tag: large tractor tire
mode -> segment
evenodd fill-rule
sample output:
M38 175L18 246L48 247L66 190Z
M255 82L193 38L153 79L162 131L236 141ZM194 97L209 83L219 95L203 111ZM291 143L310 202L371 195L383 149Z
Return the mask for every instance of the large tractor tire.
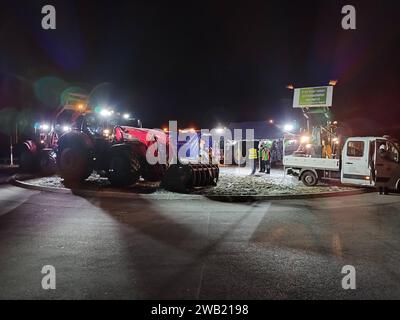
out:
M83 148L69 146L61 150L57 159L60 175L65 181L67 183L79 183L85 180L90 176L92 172L89 161L89 156L88 151Z
M109 169L108 174L108 178L110 182L113 186L120 187L125 187L130 186L138 182L140 178L140 162L137 156L133 151L123 150L115 150L112 155L110 159Z
M24 148L21 152L19 159L19 167L22 172L27 173L35 173L37 172L38 162L37 155L30 150L26 148Z
M142 176L144 180L151 182L158 182L162 181L165 175L167 170L167 166L165 165L160 164L150 165L146 163L145 167L142 171Z
M54 151L50 149L45 149L40 153L39 160L39 165L40 173L45 176L49 176L54 175L57 171L56 155Z

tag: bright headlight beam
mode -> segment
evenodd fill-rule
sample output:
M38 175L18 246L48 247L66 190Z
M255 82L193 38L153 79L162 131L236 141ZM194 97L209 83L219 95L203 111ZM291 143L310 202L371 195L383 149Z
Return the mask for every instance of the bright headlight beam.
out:
M108 109L103 109L100 111L100 115L104 117L108 117L112 115L113 113L113 111Z
M303 144L311 142L310 141L310 137L308 136L302 136L301 139L301 143Z
M288 132L290 132L294 130L294 125L292 124L287 124L284 126L284 130Z

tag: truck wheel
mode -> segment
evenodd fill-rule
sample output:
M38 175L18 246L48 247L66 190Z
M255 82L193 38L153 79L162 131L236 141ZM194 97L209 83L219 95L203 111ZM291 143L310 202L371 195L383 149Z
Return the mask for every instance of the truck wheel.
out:
M92 171L90 168L88 158L88 153L81 150L75 148L67 147L61 151L58 163L61 177L68 183L72 183L81 182L89 177Z
M20 155L19 162L19 167L22 172L29 173L35 173L35 172L37 168L37 158L34 153L29 150L25 148L21 153Z
M129 153L125 151L121 152L116 152L111 158L109 166L108 178L110 182L113 186L122 187L126 187L137 183L140 178L140 163L139 161L133 152Z
M306 187L311 187L316 186L318 182L318 178L314 172L310 171L307 171L303 173L301 179L304 185L308 186Z

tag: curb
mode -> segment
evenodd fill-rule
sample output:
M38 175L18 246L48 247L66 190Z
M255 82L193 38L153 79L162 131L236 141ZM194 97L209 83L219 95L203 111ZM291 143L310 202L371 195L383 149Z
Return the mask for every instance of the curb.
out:
M276 200L290 200L315 199L357 195L374 191L372 189L362 188L354 190L309 194L287 195L255 196L248 196L240 195L236 196L224 195L198 195L182 194L176 193L167 195L160 194L156 195L148 194L137 194L114 191L97 191L93 190L58 188L33 185L16 179L14 175L9 182L15 186L27 189L53 193L73 195L88 197L93 197L121 199L146 200L199 200L205 198L215 201L236 203L269 201Z
M358 190L352 190L333 192L328 192L309 194L285 195L257 196L228 196L230 195L222 196L203 196L212 200L224 202L257 202L279 200L292 200L313 199L317 199L337 197L348 196L352 196L372 192L374 191L367 189L360 189Z
M117 198L124 199L129 199L138 200L142 199L157 200L195 200L204 197L200 195L189 195L183 194L165 195L161 194L157 195L147 194L138 194L122 192L114 191L100 191L80 189L74 189L60 188L40 186L31 184L12 178L10 183L15 186L27 189L39 191L46 192L62 194L75 195L89 197Z

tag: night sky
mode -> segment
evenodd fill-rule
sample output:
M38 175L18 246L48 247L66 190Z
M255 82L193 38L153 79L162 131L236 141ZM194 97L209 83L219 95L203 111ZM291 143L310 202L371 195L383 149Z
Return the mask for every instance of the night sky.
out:
M399 23L400 9L399 1L332 1L187 1L183 2L165 1L159 3L151 1L40 1L0 0L0 108L48 110L55 106L54 97L43 98L36 89L42 78L50 76L59 84L72 85L88 88L107 82L108 98L112 104L128 110L142 119L147 127L159 127L171 120L179 120L181 125L208 128L234 121L266 120L270 118L284 121L299 114L291 109L292 92L285 88L290 83L298 87L328 84L330 79L338 79L339 83L335 90L333 112L338 120L354 121L356 127L371 128L371 134L382 128L395 129L400 127L399 119L400 31ZM57 8L57 31L45 31L41 29L41 6L52 3ZM341 28L341 7L346 4L353 4L357 10L357 31L346 31ZM40 92L46 96L46 87Z

